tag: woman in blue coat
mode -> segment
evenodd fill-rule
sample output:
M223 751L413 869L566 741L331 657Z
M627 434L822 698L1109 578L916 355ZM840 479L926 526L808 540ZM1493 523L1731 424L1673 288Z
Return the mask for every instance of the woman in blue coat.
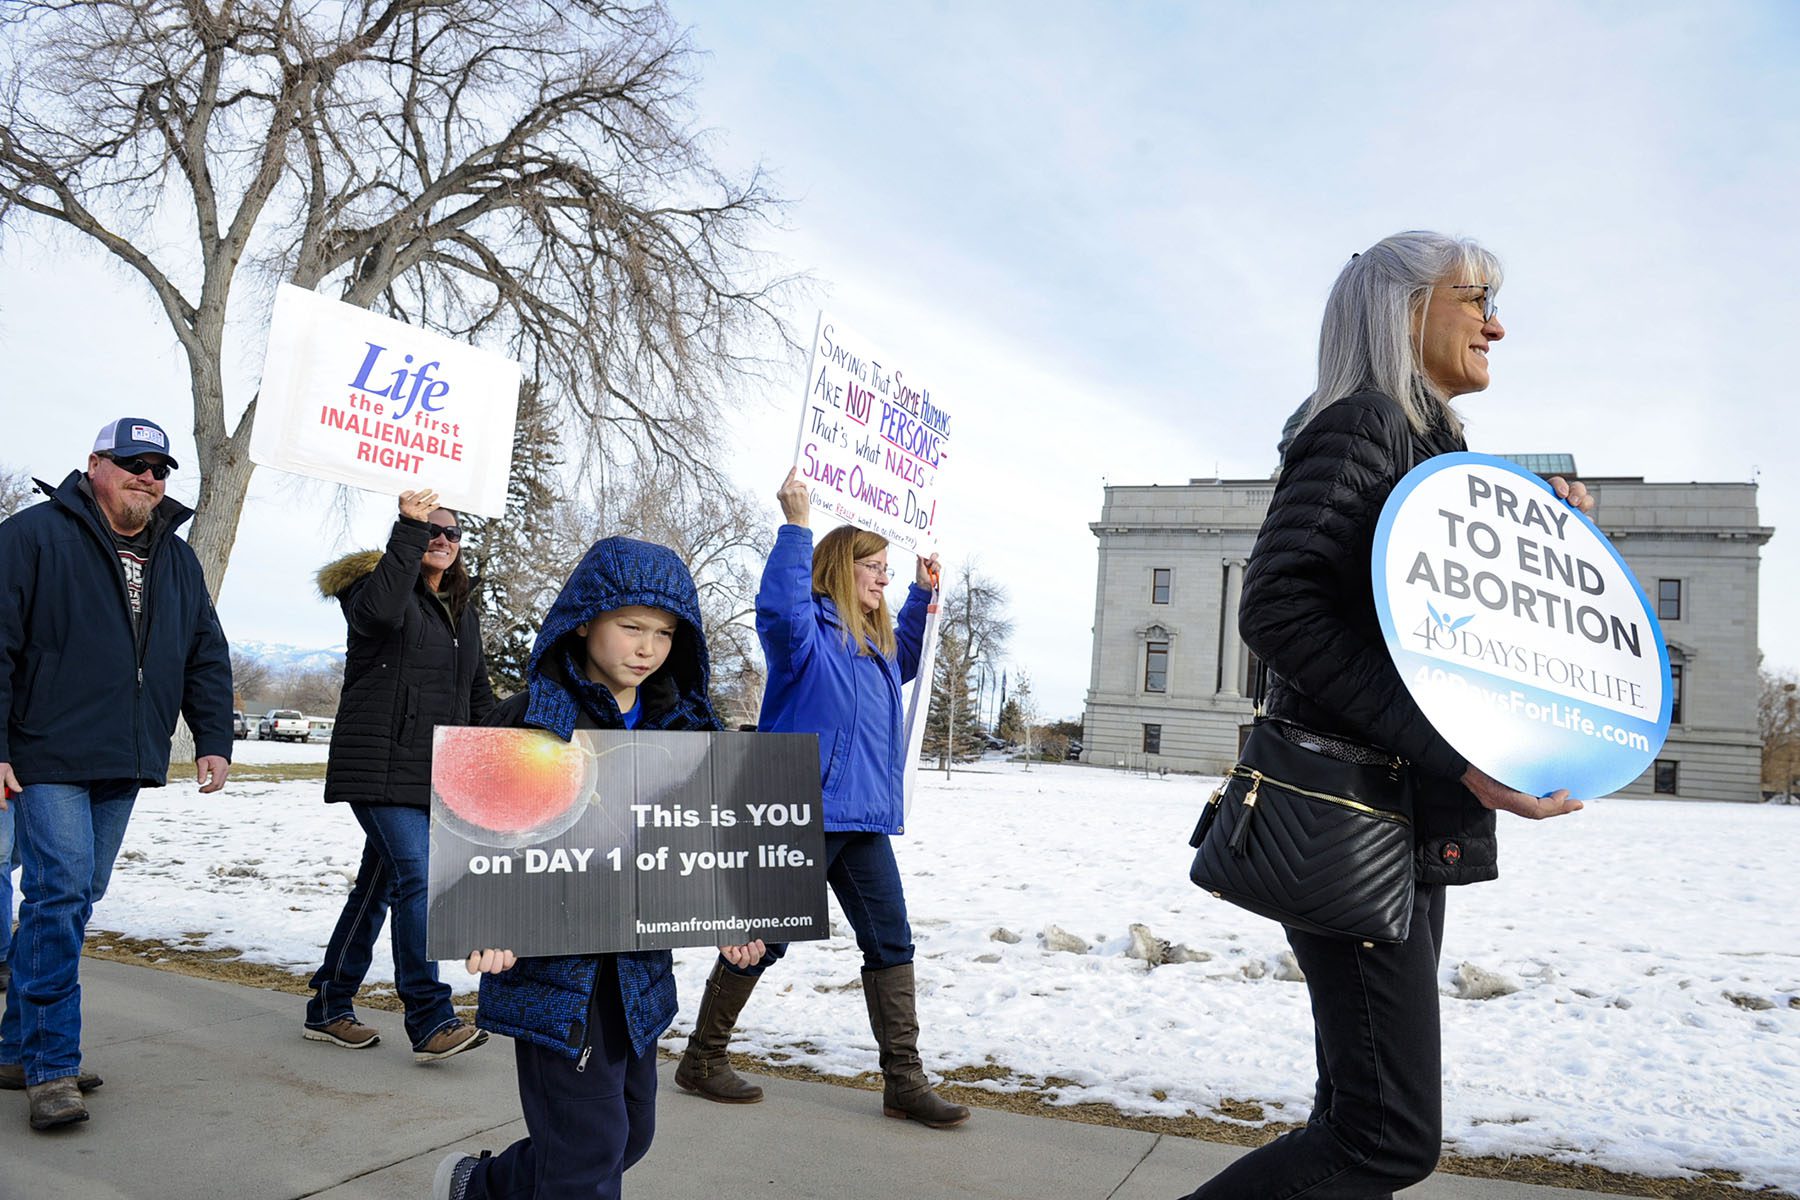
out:
M891 838L904 833L903 774L905 763L902 687L917 671L935 561L918 561L916 578L895 623L886 604L888 542L875 533L844 525L813 545L808 487L792 470L777 495L785 516L758 592L756 624L769 672L758 730L818 735L828 878L863 953L862 985L885 1079L883 1114L944 1129L967 1121L969 1109L943 1101L930 1086L918 1054L912 938ZM725 1103L754 1103L763 1093L732 1071L727 1051L731 1030L763 970L784 956L786 944L777 944L754 966L740 968L720 957L706 984L696 1024L674 1078L682 1089Z

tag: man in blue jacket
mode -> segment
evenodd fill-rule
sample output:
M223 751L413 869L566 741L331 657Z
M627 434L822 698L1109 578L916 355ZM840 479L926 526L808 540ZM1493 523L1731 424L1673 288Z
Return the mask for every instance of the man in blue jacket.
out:
M195 555L174 533L193 513L165 495L165 477L177 467L162 427L144 418L124 418L101 428L84 472L71 472L59 487L37 482L49 502L29 507L0 524L0 792L13 808L22 861L20 923L10 958L13 976L0 1025L0 1088L28 1091L31 1127L46 1130L89 1118L82 1093L101 1085L99 1077L81 1071L79 960L88 916L106 888L139 787L165 785L177 712L185 715L195 739L197 776L202 794L219 791L227 776L234 728L229 652Z

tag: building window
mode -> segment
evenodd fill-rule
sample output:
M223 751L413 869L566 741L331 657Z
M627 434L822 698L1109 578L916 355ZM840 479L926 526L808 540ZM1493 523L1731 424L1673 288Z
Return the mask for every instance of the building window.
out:
M1172 570L1167 568L1154 568L1153 573L1152 604L1165 605L1170 604L1170 591Z
M1167 674L1169 643L1165 641L1151 641L1146 643L1146 652L1144 686L1145 692L1163 693L1167 691Z
M1681 619L1681 581L1677 579L1658 579L1658 610L1657 614L1659 621L1672 621Z
M1659 759L1654 762L1654 793L1659 794L1674 795L1678 794L1678 763L1674 760L1665 760Z
M1684 668L1682 664L1670 663L1672 702L1671 723L1678 725L1683 723L1684 676Z
M1143 724L1142 751L1147 754L1161 754L1161 746L1162 726L1158 724Z

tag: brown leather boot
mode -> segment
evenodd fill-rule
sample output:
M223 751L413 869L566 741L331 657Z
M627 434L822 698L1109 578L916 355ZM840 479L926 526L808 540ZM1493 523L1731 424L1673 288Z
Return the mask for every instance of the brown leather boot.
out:
M722 962L716 962L703 990L703 997L693 1031L675 1073L675 1081L680 1088L717 1102L743 1104L759 1102L763 1097L763 1089L746 1081L734 1071L729 1061L728 1044L739 1014L754 988L759 976L739 974L729 971Z
M918 1032L914 970L911 963L862 974L862 981L872 1029L878 1042L880 1065L884 1076L883 1113L889 1117L914 1120L936 1129L955 1127L969 1120L970 1112L966 1107L945 1101L932 1089L917 1051Z
M82 1099L75 1076L66 1076L26 1087L29 1103L29 1124L35 1130L45 1130L89 1119L89 1114Z

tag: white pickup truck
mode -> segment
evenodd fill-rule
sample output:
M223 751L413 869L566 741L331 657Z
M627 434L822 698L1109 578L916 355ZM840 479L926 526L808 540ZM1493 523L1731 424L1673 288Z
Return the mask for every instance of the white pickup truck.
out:
M309 738L311 730L310 721L298 710L270 710L259 722L258 735L261 740L305 741Z

